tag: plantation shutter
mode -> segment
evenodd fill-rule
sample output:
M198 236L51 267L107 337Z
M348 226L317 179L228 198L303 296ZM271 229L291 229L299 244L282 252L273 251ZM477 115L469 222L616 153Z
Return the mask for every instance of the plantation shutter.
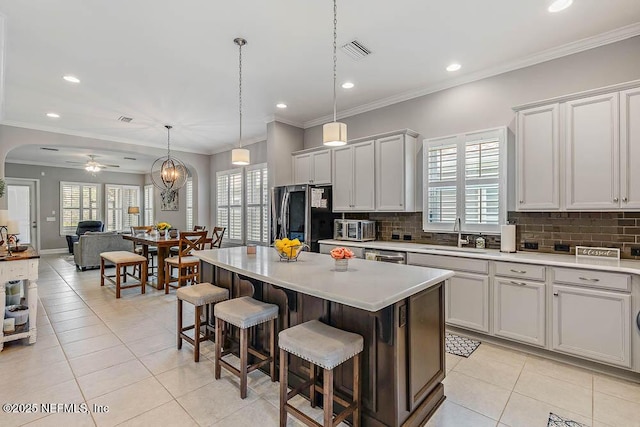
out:
M100 209L98 195L98 184L87 184L71 182L60 182L60 189L61 216L60 229L60 235L74 234L79 221L88 220L98 220Z
M465 223L470 224L482 224L499 225L500 206L499 199L500 193L500 145L497 139L467 142L465 149Z
M427 163L428 195L428 223L453 224L457 217L457 175L458 151L456 143L433 146L428 149Z
M267 243L267 233L268 221L267 202L268 198L267 191L267 172L266 165L262 164L247 168L246 173L246 210L247 214L246 227L247 232L246 241L254 243Z
M193 211L193 185L192 178L188 178L186 185L186 230L192 230L194 226Z
M144 185L144 225L154 225L154 208L153 204L154 202L153 196L154 194L153 185Z

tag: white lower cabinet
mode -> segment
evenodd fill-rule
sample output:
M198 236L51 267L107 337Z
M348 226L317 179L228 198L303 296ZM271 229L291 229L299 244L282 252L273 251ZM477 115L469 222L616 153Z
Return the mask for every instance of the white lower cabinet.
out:
M631 304L631 295L622 293L567 286L553 285L553 349L559 351L594 360L625 367L631 367L631 318L630 314Z
M545 283L539 283L514 279L496 277L493 282L494 286L493 298L494 334L498 336L540 346L545 346L546 315L545 304Z
M481 275L456 272L455 276L447 280L445 286L445 298L446 304L445 308L446 318L446 323L483 332L489 332L489 278L485 275Z

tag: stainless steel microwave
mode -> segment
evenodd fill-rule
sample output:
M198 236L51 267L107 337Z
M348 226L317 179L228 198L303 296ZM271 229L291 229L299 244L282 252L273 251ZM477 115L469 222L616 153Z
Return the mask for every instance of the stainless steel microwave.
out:
M368 241L376 239L375 221L363 220L356 220L334 219L334 239L338 240L361 241Z

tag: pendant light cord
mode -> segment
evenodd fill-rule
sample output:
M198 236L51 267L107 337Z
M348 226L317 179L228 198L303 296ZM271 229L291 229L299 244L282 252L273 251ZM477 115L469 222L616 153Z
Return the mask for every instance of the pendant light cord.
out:
M242 42L239 45L239 147L242 148Z
M334 26L333 30L333 117L335 123L337 120L336 88L337 72L337 0L333 0L334 8L334 18L333 22Z
M167 158L169 161L170 157L170 129L173 127L171 126L167 125L165 126L167 129L168 134L167 141Z

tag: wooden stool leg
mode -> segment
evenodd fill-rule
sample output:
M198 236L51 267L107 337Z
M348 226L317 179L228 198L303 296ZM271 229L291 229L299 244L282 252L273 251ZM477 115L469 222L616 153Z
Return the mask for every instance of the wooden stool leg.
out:
M116 297L118 300L121 296L121 287L120 289L121 284L120 265L118 264L115 265L116 271Z
M194 334L194 362L199 362L200 348L200 336L201 338L200 330L200 326L201 322L200 318L202 309L202 306L196 306L194 311L195 311Z
M270 373L271 381L274 382L276 381L275 362L276 359L275 354L275 346L276 324L276 318L270 321L269 355L271 359L270 364Z
M182 348L182 339L181 335L183 331L183 322L182 318L183 314L183 302L181 299L177 299L177 348L180 349Z
M216 380L220 379L221 373L221 363L220 365L221 355L222 341L221 336L222 324L222 320L216 317L215 322L215 370L214 377Z
M123 277L123 281L126 285L127 279L127 274L128 268L125 264L125 266L123 266L123 272L124 270Z
M101 257L100 270L101 274L100 285L101 287L104 286L104 282L105 266L105 262L104 258Z
M324 380L323 389L324 420L324 427L332 427L333 413L333 369L324 369L323 382Z
M353 427L360 427L361 398L360 387L360 354L355 354L353 361L354 364L353 369L353 399L356 403L356 407L353 416Z
M279 365L280 373L279 371L280 391L280 407L279 405L280 413L280 421L279 423L280 427L286 427L287 421L287 412L285 406L287 403L288 371L288 362L287 358L288 356L284 349L280 349L279 360Z
M169 264L167 263L166 262L164 267L165 271L165 278L164 276L165 281L164 286L165 284L165 294L168 294L169 292L169 285L170 275L171 269Z
M316 365L310 362L309 361L310 366L309 375L311 382L310 391L309 389L311 407L314 408L316 407L316 397L315 393L316 393L315 389L316 379Z
M241 399L245 399L247 395L247 376L248 354L248 328L241 328L240 331L240 389Z

